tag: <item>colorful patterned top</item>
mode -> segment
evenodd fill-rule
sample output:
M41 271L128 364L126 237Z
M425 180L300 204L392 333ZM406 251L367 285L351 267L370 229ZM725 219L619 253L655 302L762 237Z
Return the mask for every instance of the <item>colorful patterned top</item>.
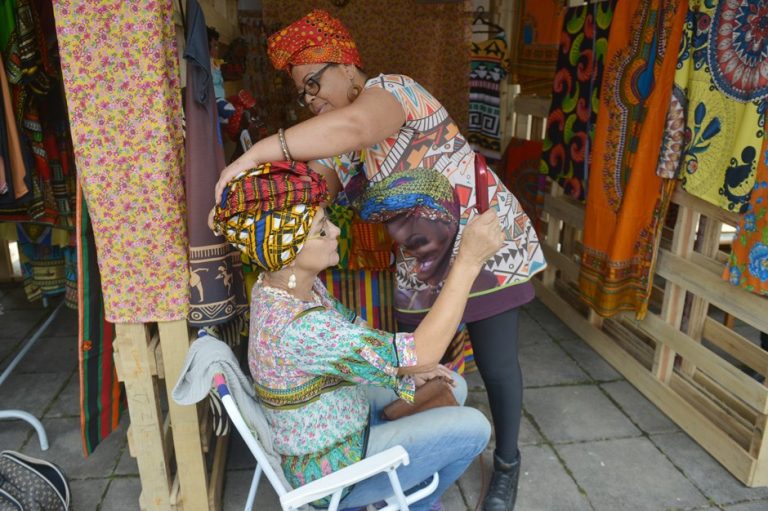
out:
M444 174L452 184L460 203L460 220L459 231L453 246L453 255L457 252L464 226L475 216L475 177L474 164L475 154L442 104L416 81L404 75L380 75L366 81L365 89L381 88L392 94L402 107L406 115L405 123L395 135L363 151L361 155L350 154L320 160L321 164L336 171L346 194L356 193L369 182L379 182L394 172L422 167L436 170ZM508 289L515 285L524 283L546 266L542 250L533 226L515 197L505 187L494 173L489 172L489 205L496 210L503 225L507 244L485 265L483 273L494 277L474 286L465 310L464 321L474 321L486 318L517 306L532 298L533 294L529 288ZM410 324L418 323L432 305L413 308L407 299L415 293L428 292L431 286L416 279L414 269L416 262L401 251L397 255L397 280L399 292L395 302L398 319ZM506 290L511 295L502 297L495 293ZM437 288L433 292L432 303L439 292Z
M351 311L331 297L318 278L313 286L313 301L300 301L284 291L255 283L252 294L251 323L248 358L250 370L270 427L276 451L281 455L283 471L291 485L300 486L360 460L365 456L369 418L369 408L364 385L374 385L392 388L402 398L412 401L415 388L412 378L397 376L398 368L417 364L413 334L394 334L371 329Z

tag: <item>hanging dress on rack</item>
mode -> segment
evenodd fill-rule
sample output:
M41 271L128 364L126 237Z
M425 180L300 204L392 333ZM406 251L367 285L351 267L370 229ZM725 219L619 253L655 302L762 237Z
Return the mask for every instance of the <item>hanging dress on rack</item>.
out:
M640 319L645 314L652 284L652 269L661 227L673 188L655 174L664 125L688 2L665 0L633 0L618 3L614 14L605 62L605 67L589 177L579 283L582 299L600 315L609 316L623 310L634 311Z
M495 166L501 158L501 149L500 130L501 126L500 103L500 86L507 74L505 69L507 49L506 33L502 32L484 41L472 42L471 49L471 61L469 101L469 123L467 139L474 151L485 156L488 163Z
M582 201L586 199L589 158L594 138L594 131L600 103L600 93L605 63L605 57L616 0L610 0L590 3L567 9L563 26L554 81L541 162L541 170L561 186L569 197Z

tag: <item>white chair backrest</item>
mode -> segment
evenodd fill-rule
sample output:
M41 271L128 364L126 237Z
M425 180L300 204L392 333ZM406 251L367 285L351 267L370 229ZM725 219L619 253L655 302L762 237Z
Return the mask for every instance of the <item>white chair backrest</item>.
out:
M214 380L214 384L229 417L234 426L238 431L256 460L257 464L266 476L273 487L280 497L292 489L288 488L278 475L275 468L269 462L267 455L257 439L256 435L252 432L244 420L235 402L230 393L223 376L217 374Z

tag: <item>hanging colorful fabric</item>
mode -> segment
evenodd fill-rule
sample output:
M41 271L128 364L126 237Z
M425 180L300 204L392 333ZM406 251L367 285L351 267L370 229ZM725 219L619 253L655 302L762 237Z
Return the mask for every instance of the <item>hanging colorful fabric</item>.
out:
M761 295L768 296L768 136L763 136L763 144L758 157L758 164L755 181L749 202L744 213L740 218L739 225L731 249L731 253L724 274L724 278L730 281L733 285L742 287L748 291Z
M542 142L512 138L506 149L501 163L499 177L504 185L512 192L533 224L536 231L540 233L540 217L543 210L544 192L546 185L546 177L539 172L539 166L542 156Z
M668 126L667 157L659 163L659 174L667 177L679 174L684 190L724 209L742 213L746 211L753 188L765 121L768 92L768 36L762 26L768 13L764 0L738 0L723 2L712 0L694 0L686 20L684 44L680 53ZM676 162L679 145L684 145L682 161Z
M183 140L176 30L170 1L148 3L141 8L134 2L55 0L54 5L64 79L79 177L92 219L103 285L106 318L114 322L148 322L187 319L189 308L188 240L184 212L184 191L182 181Z
M563 1L519 0L514 18L517 22L515 38L513 38L514 49L509 59L513 63L511 71L514 77L514 83L520 83L522 94L536 94L544 96L551 93L552 81L558 56L558 47L566 9Z
M501 125L500 110L500 88L502 81L506 76L506 65L507 42L505 33L501 32L490 39L479 42L472 42L471 51L470 89L469 104L469 122L467 139L474 151L484 155L489 164L496 164L501 156L500 129Z
M77 202L78 302L79 324L78 346L79 350L80 398L80 420L83 452L88 456L102 440L118 427L121 414L124 409L124 391L117 378L113 360L113 344L115 337L114 325L105 319L101 280L93 231L87 206L81 190L78 186Z
M589 157L594 137L594 130L600 103L600 93L605 63L605 56L616 0L591 2L582 6L567 8L561 36L557 63L552 90L552 97L541 161L541 171L564 188L566 195L579 200L586 198Z
M215 186L218 174L225 166L224 150L217 135L218 123L216 103L211 76L206 23L201 7L196 0L188 0L187 5L187 17L188 29L184 56L187 73L187 84L185 98L185 180L187 223L189 231L190 305L189 322L191 326L206 327L236 321L235 332L239 331L240 317L248 309L240 253L223 238L214 234L208 227L207 220L211 205L211 191ZM218 333L218 338L231 342L231 338Z
M583 250L579 280L582 297L595 311L604 316L610 316L622 310L634 311L641 318L645 314L652 283L652 270L661 226L673 187L655 175L666 112L688 3L668 0L633 0L618 3L614 14L608 48L594 143L583 239Z

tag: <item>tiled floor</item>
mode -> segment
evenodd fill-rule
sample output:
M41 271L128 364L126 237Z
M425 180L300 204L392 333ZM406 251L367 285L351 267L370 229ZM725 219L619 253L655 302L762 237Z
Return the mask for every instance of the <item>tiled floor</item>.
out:
M743 486L650 403L539 302L534 302L522 310L520 328L521 342L520 355L525 381L524 413L520 442L523 462L517 511L592 510L596 511L643 510L656 511L678 509L745 511L768 511L768 488L752 489ZM62 467L71 481L74 511L137 510L141 487L136 464L126 450L125 423L87 458L82 456L80 447L75 313L65 309L0 389L0 409L20 408L41 418L50 439L50 449L42 452L32 428L22 421L0 421L0 449L13 449L54 461ZM21 339L49 314L40 304L29 305L17 287L0 287L0 369L6 365ZM470 511L478 509L481 490L489 475L492 445L443 498L447 511ZM253 467L240 438L232 438L226 476L223 509L242 510ZM483 385L477 373L468 374L471 389L469 404L489 413ZM257 498L257 510L273 511L279 508L274 494L264 483Z

